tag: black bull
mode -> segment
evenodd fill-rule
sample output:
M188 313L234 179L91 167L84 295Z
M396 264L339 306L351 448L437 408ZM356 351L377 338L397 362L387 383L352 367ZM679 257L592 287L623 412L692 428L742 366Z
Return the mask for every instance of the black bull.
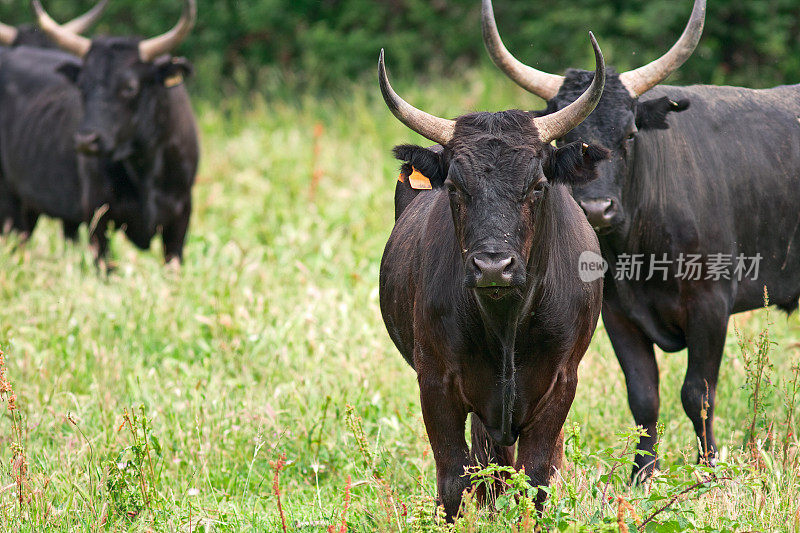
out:
M597 169L601 178L572 191L598 234L603 256L609 264L604 287L603 320L626 379L629 403L635 420L649 435L640 440L633 475L649 475L657 465L654 448L659 407L659 377L654 345L669 353L688 348L688 366L681 392L682 405L693 424L701 449L700 460L712 461L717 451L713 427L716 388L730 314L762 307L766 288L770 302L789 312L797 308L800 285L800 85L761 90L711 86L676 87L657 84L689 57L701 35L705 8L705 0L696 0L689 24L678 42L665 56L633 72L608 75L605 92L594 113L559 142L591 142L610 149L612 156ZM571 70L562 78L517 65L499 40L489 0L484 0L484 37L494 61L520 84L549 101L543 117L571 103L592 80L591 72ZM687 263L700 264L699 270Z
M659 407L659 377L654 345L669 353L688 348L688 366L681 393L682 403L700 441L702 458L713 459L716 449L713 425L716 386L730 314L763 307L765 287L771 302L788 311L796 309L800 291L800 86L789 86L763 90L707 86L677 87L657 86L647 96L692 104L687 111L669 114L669 129L641 129L632 141L623 174L603 173L598 183L576 189L575 198L581 202L611 198L617 206L610 225L599 232L603 256L610 265L604 291L603 320L627 381L629 403L636 422L647 430L649 436L641 441L638 449L653 453ZM642 254L645 259L641 275L632 277L626 265L634 254ZM657 272L648 282L651 259L659 261L666 258L669 269L666 275ZM689 276L685 261L691 256L701 255L702 272ZM648 473L655 465L653 456L639 454L635 462ZM709 271L715 257L722 260L724 278ZM746 271L738 270L741 257Z
M412 108L392 91L380 60L381 88L391 111L409 127L444 146L440 150L400 145L394 152L404 162L402 173L407 179L415 168L429 178L432 190L421 194L409 187L410 178L398 183L395 196L396 222L380 264L380 306L388 332L401 354L417 372L423 416L436 463L438 496L450 520L457 514L464 489L471 483L464 470L471 465L493 463L523 467L536 485L545 485L561 460L563 441L561 431L576 390L578 365L588 346L601 309L602 279L580 281L579 260L586 251L599 253L596 236L570 194L567 186L595 178L597 163L608 155L602 148L576 143L556 149L549 144L585 118L600 97L604 75L602 59L595 42L599 76L581 99L555 116L539 119L523 111L469 114L450 122ZM472 450L464 437L466 417L472 412Z
M0 61L0 162L5 185L15 226L25 234L32 231L40 213L63 220L66 234L72 235L79 224L91 221L97 209L105 205L109 208L99 219L92 239L101 258L106 250L106 227L110 221L124 228L127 236L139 247L148 249L152 237L161 229L164 241L165 259L180 258L191 211L191 191L198 160L198 145L193 116L187 93L182 86L158 89L147 109L148 116L137 117L136 150L119 158L78 153L75 149L75 135L84 116L82 92L56 69L80 68L80 61L60 52L21 47L4 53ZM6 227L11 218L6 210Z
M405 359L417 371L424 419L437 464L438 494L450 517L456 513L463 489L470 485L463 469L471 464L492 462L514 465L513 444L519 438L518 466L524 466L536 485L547 483L552 468L560 466L561 455L560 431L575 394L578 364L587 348L599 315L601 295L600 281L584 285L578 277L578 258L584 250L597 250L596 238L563 184L551 186L530 221L536 229L527 274L532 279L519 298L521 307L486 300L482 303L462 281L466 275L453 222L449 197L442 174L433 174L434 190L411 199L404 211L396 213L397 220L381 261L380 291L381 309L390 336ZM511 347L515 359L513 411L510 432L504 432L502 368L503 336L509 323L516 337ZM474 412L472 420L472 462L464 436L464 422L469 411ZM414 194L407 183L398 183L396 195L401 206ZM501 318L496 324L485 321L485 307ZM398 155L412 161L410 154L401 150Z
M42 51L25 46L16 49L0 51L0 214L4 231L15 229L29 234L39 214L22 205L21 194L33 200L42 197L36 204L56 204L54 209L47 210L57 216L69 207L80 213L81 206L73 144L70 138L58 133L75 124L80 116L81 105L79 92L55 69L65 62L78 60L67 54L57 51ZM72 213L64 218L68 225L72 221L80 222L84 218L82 214ZM54 157L43 159L41 153L47 151ZM18 174L22 177L19 184L12 179ZM43 178L35 180L26 180L28 175ZM21 167L20 172L15 171L15 166Z

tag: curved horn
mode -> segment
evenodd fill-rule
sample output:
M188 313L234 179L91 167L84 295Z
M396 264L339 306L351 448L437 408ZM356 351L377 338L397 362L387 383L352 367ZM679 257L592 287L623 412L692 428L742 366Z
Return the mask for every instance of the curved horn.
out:
M19 32L15 27L2 23L0 23L0 45L9 46L13 44L17 37Z
M620 74L620 80L634 98L638 97L665 79L682 65L691 55L695 49L701 37L704 25L706 6L706 0L695 0L693 10L689 22L678 40L666 54L650 63L639 68Z
M91 40L82 36L72 32L54 21L45 11L42 6L40 0L32 0L31 4L36 16L39 25L44 32L61 48L79 57L83 57L89 50L91 46Z
M196 20L197 14L196 0L184 0L183 11L181 17L176 25L169 31L159 36L142 41L139 45L139 54L142 61L151 61L160 55L168 53L182 42L190 32Z
M443 145L447 145L454 135L456 121L440 118L420 110L412 106L395 93L390 84L387 76L384 61L384 50L381 48L378 67L379 80L381 92L388 107L398 120L414 131L434 142Z
M594 50L596 65L594 78L588 89L575 101L563 109L554 113L532 119L538 130L543 143L548 143L561 137L574 128L589 116L600 100L602 95L605 81L605 65L603 56L598 44L592 32L589 32L590 40Z
M540 71L524 64L512 56L501 40L496 24L491 0L482 0L482 33L485 46L493 62L501 70L515 82L528 91L546 100L554 98L558 92L564 80L562 76L555 75Z
M108 0L101 0L90 10L84 14L62 25L62 28L76 34L82 34L97 22L102 14L107 5Z

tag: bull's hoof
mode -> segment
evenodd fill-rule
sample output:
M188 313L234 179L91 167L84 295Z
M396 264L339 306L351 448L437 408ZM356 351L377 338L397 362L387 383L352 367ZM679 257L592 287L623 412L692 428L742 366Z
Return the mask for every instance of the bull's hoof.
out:
M165 258L165 266L171 271L176 273L180 273L181 269L182 262L181 258L175 256Z
M697 464L703 466L715 467L717 464L717 455L715 451L710 451L705 454L701 453L698 453L698 457Z
M104 277L107 277L112 274L118 269L119 265L115 262L110 261L105 258L95 258L95 266L99 274Z

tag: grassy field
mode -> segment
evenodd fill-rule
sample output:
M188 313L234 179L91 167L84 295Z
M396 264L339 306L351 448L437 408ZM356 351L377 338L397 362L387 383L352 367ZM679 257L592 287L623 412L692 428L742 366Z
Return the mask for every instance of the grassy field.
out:
M420 414L415 375L392 346L379 315L377 282L380 255L393 223L393 191L398 165L389 154L393 144L421 140L395 121L379 99L376 82L336 99L299 98L295 101L197 102L204 149L185 264L179 269L162 266L158 242L149 253L135 250L120 234L111 242L117 269L106 277L96 273L83 231L80 245L64 244L57 223L45 219L24 247L12 238L0 241L0 345L15 404L0 420L0 528L4 531L282 531L281 508L289 531L342 531L343 518L349 531L435 531L448 529L434 517L435 471ZM660 354L664 472L650 486L631 489L627 484L631 424L623 377L601 326L583 362L577 396L568 421L567 460L546 508L543 525L563 530L632 530L663 506L665 510L641 526L649 531L799 531L800 497L796 433L788 426L784 391L799 360L800 320L762 311L733 318L747 349L743 351L731 326L718 396L717 429L723 464L715 470L693 467L697 453L692 428L679 403L686 354ZM467 111L536 106L540 103L491 71L473 71L460 80L416 80L413 73L393 73L397 90L417 105L445 117ZM524 482L512 481L522 497L502 499L496 513L469 508L457 531L503 531L529 528ZM761 407L752 403L753 383L761 374L752 362L760 346L771 348L760 386ZM758 437L754 445L742 448L754 415ZM770 344L758 340L769 322Z

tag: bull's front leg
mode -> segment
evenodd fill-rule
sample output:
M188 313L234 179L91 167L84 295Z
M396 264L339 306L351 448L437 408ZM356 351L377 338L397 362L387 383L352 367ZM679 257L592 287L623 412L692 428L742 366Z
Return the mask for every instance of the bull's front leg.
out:
M25 207L21 208L20 225L20 238L22 242L27 242L30 238L40 216L38 212L32 209Z
M657 426L660 402L659 393L659 371L652 341L630 320L621 311L616 303L607 299L603 306L602 316L605 327L625 377L629 404L635 423L646 431L647 435L640 438L638 444L631 476L633 482L640 482L650 477L658 466L658 459L655 455L655 447L657 440Z
M190 197L184 201L183 207L179 215L169 224L164 226L162 234L165 264L175 260L182 264L183 258L183 249L191 215L192 209L191 199Z
M21 208L19 199L15 197L0 176L0 235L4 235L13 230L22 231L21 213Z
M442 376L427 376L420 373L418 377L423 417L436 464L438 497L439 503L444 506L448 521L453 521L458 513L464 490L470 486L470 478L465 471L470 464L469 449L465 439L465 425L467 412L463 404Z
M524 429L519 438L516 469L524 468L534 487L547 486L552 475L561 467L563 456L563 426L574 398L577 384L577 371L564 369L557 377L551 392L544 400L544 405ZM541 512L546 494L540 490L536 499L536 509Z

